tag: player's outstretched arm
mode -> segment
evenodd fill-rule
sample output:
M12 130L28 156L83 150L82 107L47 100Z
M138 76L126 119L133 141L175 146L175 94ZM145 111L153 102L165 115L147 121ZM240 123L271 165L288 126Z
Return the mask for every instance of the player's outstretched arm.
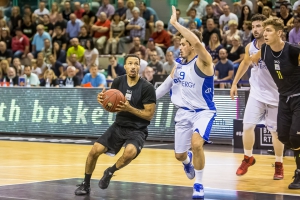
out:
M231 98L234 99L234 96L237 96L237 84L242 77L247 71L251 63L252 63L251 58L249 55L249 50L251 43L247 45L245 49L245 55L243 60L240 64L237 72L233 81L230 93Z

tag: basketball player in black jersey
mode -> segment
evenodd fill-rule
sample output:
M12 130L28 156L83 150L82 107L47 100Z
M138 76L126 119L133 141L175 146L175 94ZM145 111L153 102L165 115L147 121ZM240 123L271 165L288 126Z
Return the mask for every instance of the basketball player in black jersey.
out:
M149 125L155 111L156 105L156 96L154 87L147 80L143 79L139 76L140 60L138 56L134 55L126 55L124 63L125 63L124 67L126 71L126 75L121 76L113 80L111 88L120 90L124 95L126 99L125 103L121 102L118 106L118 112L115 121L106 131L94 144L86 160L85 172L85 176L84 180L75 191L75 195L85 195L90 193L90 182L91 176L95 168L98 157L104 153L114 155L118 153L125 143L125 149L123 154L113 166L106 169L103 176L98 184L101 189L106 189L115 171L119 170L127 165L139 155L146 139L148 134L147 126ZM103 102L103 90L98 96L98 101Z
M295 160L297 168L295 171L294 181L289 185L289 189L300 189L300 68L299 64L300 52L300 47L281 40L281 35L283 34L284 26L283 21L276 17L271 18L268 19L263 22L265 44L261 46L261 51L252 56L252 61L257 63L260 58L264 61L268 69L278 88L279 95L279 101L277 123L278 139L286 146L294 151Z

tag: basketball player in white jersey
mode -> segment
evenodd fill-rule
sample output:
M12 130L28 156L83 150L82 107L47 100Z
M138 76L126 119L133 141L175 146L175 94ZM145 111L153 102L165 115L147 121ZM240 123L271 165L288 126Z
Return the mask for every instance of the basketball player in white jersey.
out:
M257 53L261 47L261 45L265 43L263 36L264 29L263 28L263 21L267 19L264 15L256 14L251 18L252 24L252 32L255 39L245 47L245 58L240 65L236 75L234 79L230 93L232 100L237 94L237 84L240 79L246 72L251 64L253 67L251 70L250 84L251 86L249 98L245 110L243 122L243 135L244 157L242 163L237 170L236 175L241 176L247 173L249 167L255 164L255 160L252 154L255 138L254 129L259 122L264 119L266 126L272 135L272 141L275 152L275 172L273 178L275 180L280 180L284 178L283 169L283 151L284 145L278 140L277 127L277 114L279 99L278 89L267 68L264 62L260 60L257 65L253 64L251 60L251 55Z
M204 191L202 183L202 179L205 162L203 147L204 143L209 141L209 135L216 113L215 103L213 102L214 88L214 68L211 55L206 50L202 43L202 34L197 30L189 30L178 23L176 16L176 9L172 5L172 14L170 22L180 33L182 37L180 44L180 52L182 60L177 60L177 66L174 67L169 77L165 81L156 91L157 100L171 90L171 100L178 109L175 118L175 156L177 160L183 162L184 169L189 179L195 178L195 182L193 188L193 199L199 199L204 198ZM188 151L192 146L192 152Z

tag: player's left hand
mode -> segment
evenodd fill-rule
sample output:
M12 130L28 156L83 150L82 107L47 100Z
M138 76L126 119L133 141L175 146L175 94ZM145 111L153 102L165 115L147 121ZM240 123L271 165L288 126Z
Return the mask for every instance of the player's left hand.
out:
M177 23L176 9L173 5L172 7L172 14L170 19L170 23L173 25L175 25L176 21Z
M120 112L123 111L129 111L131 106L129 103L130 102L126 100L126 102L124 102L120 101L120 102L117 106L116 111Z

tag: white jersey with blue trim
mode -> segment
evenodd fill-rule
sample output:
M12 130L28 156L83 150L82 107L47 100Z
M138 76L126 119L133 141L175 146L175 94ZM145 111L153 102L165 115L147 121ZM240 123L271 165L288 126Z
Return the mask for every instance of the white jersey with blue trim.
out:
M203 75L199 68L197 67L196 62L198 56L195 56L190 62L186 63L181 63L181 60L179 59L176 60L177 66L174 72L174 77L173 82L170 93L171 95L171 100L175 106L186 109L193 110L199 109L208 110L216 110L215 104L213 99L214 93L214 76L209 76L203 77Z
M278 106L279 98L278 88L275 83L265 63L265 62L260 59L258 63L258 65L252 64L251 75L249 80L251 88L250 89L250 96L257 100L258 101L268 104L276 106ZM249 54L250 56L258 52L260 50L255 46L256 44L256 40L254 39L251 43L249 50Z

